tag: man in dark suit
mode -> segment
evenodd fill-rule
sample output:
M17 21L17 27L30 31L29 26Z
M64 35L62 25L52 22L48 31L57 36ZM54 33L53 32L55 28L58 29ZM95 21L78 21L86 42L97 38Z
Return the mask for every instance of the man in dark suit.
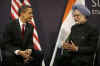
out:
M63 51L63 55L59 57L56 61L57 66L93 66L94 53L96 52L97 42L99 36L99 32L98 31L94 26L87 23L88 21L88 17L90 16L90 12L87 7L86 7L82 5L78 4L79 5L74 5L72 9L73 9L73 16L76 23L76 24L72 26L71 33L68 38L63 44L62 48L64 49Z
M41 62L42 58L41 53L38 51L34 50L33 45L34 47L33 42L33 38L34 40L33 35L33 26L28 22L30 22L33 15L32 14L32 8L30 6L24 5L26 6L22 6L19 10L19 19L14 21L9 24L7 24L7 26L4 37L5 37L4 44L4 48L6 49L6 53L7 65L10 66L41 66Z

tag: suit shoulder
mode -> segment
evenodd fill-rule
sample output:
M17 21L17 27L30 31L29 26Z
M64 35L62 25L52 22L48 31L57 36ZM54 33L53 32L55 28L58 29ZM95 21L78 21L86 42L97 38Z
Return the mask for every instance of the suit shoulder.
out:
M90 24L88 23L87 25L88 29L96 29L97 31L97 26L94 24Z
M88 29L92 32L90 33L94 32L99 34L99 31L96 25L94 24L88 24Z
M15 21L10 22L7 24L6 25L6 29L12 30L10 29L12 29L16 26L17 22L18 21L13 20Z
M13 20L6 25L13 25L18 23L20 21L16 20Z

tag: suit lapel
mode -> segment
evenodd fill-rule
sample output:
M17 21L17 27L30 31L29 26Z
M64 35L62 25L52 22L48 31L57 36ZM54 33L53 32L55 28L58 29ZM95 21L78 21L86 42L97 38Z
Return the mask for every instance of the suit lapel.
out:
M24 38L24 42L27 41L29 33L30 33L30 28L29 24L26 24L25 29Z
M19 38L22 39L21 30L20 23L19 25L19 20L16 20L16 32Z
M27 22L25 32L24 41L26 44L27 40L30 40L28 38L32 37L33 31L33 27L29 24Z

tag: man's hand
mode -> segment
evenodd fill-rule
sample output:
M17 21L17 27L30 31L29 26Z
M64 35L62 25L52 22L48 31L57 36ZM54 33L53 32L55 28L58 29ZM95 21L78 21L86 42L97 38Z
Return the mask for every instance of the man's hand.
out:
M30 56L32 53L32 49L27 49L26 48L25 53Z
M20 56L25 57L28 55L24 52L26 51L19 50L18 53L18 55L22 55Z
M27 49L24 51L20 51L22 50L18 51L18 54L22 56L24 59L25 64L26 63L33 58L31 56L32 50L31 49Z
M72 42L67 42L65 43L64 41L63 46L63 48L68 50L69 51L78 51L78 47L76 46L74 42L70 41Z
M24 58L24 63L28 63L28 61L32 60L32 57L31 56L27 56L27 58Z
M72 47L72 51L78 51L79 47L78 49L78 45L77 47L76 45L72 40L71 42L72 46L70 47Z
M71 44L67 42L68 43L63 43L63 48L69 50L71 49Z

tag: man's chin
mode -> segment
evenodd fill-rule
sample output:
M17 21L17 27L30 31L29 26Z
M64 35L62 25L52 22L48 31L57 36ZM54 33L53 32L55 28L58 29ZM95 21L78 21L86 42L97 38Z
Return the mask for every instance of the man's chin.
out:
M32 19L28 19L30 20L28 20L26 21L31 22Z
M77 21L74 23L79 24L79 22Z

